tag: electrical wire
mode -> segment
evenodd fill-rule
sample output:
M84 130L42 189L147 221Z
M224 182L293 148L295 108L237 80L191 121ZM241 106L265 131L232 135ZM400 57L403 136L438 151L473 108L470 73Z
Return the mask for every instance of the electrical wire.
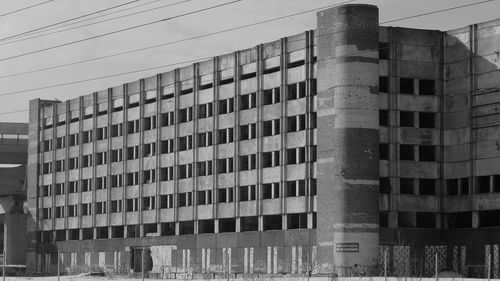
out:
M158 20L138 25L133 26L126 28L89 37L49 47L41 49L4 58L0 58L0 61L4 61L25 56L58 48L63 47L74 44L107 36L134 29L152 25L170 20L181 17L190 15L209 10L233 4L244 0L235 0L232 1L197 10L178 15Z
M47 1L41 2L33 5L18 9L18 10L11 11L3 14L0 14L0 17L2 17L22 11L35 7L51 2L56 1L54 0L49 0Z

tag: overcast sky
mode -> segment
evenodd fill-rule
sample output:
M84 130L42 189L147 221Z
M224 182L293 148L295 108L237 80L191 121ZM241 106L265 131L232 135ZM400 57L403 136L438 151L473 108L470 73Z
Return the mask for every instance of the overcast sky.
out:
M232 1L228 0L139 0L104 13L150 3L139 7L66 27L72 27L153 8L152 11L32 39L11 43L3 38L132 1L130 0L54 0L48 3L16 13L0 17L0 76L2 76L104 56L197 36L221 30L334 4L341 1L325 0L245 0L218 8L103 37L50 50L7 60L2 59L24 53L154 21ZM41 90L25 92L6 96L2 94L142 69L228 53L316 28L315 12L301 15L247 28L189 41L55 69L0 79L0 122L28 122L28 112L3 114L7 112L27 109L29 100L37 98L66 100L170 70L174 67L167 67L104 79ZM448 30L500 17L500 0L469 7L392 23L388 25L428 29ZM352 3L365 3L377 5L380 11L380 21L385 21L480 1L473 0L358 0ZM0 15L41 2L47 0L1 0ZM183 2L167 7L160 7L178 2Z

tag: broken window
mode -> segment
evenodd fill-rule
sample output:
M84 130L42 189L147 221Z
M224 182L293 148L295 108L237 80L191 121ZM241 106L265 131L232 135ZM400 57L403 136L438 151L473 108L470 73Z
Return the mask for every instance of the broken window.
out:
M198 223L198 232L199 234L208 233L214 233L214 220L199 220Z
M414 180L411 178L400 178L400 194L414 194Z
M414 146L412 145L400 144L400 152L399 150L400 155L399 159L402 160L408 160L412 161L415 160L414 150Z
M414 82L412 78L400 78L400 93L407 94L413 94L415 93L414 88Z
M416 215L416 227L419 228L436 228L436 215L435 213L427 212L417 212Z
M419 179L419 194L422 195L436 195L436 180L434 179Z
M400 111L400 126L403 127L414 127L415 124L414 119L414 112L410 111Z
M420 145L419 148L419 161L436 161L436 146L426 145Z
M264 215L263 217L262 215L263 223L263 231L272 230L282 230L282 215Z
M419 79L419 95L435 95L435 80L425 79Z
M240 230L241 232L252 231L258 231L258 217L256 216L252 216L248 217L240 217Z

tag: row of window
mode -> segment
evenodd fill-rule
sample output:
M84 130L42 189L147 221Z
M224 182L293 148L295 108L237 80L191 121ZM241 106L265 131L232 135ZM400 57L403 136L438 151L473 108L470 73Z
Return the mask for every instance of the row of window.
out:
M290 84L286 86L286 97L283 99L289 101L304 98L306 95L306 82L300 82L298 83ZM282 98L280 94L280 87L263 90L261 101L262 106L268 105L280 102ZM239 96L239 110L245 110L257 107L256 98L256 92L251 93ZM218 109L218 114L227 114L235 111L235 98L230 98L217 101ZM214 115L214 103L209 103L197 105L199 119L210 117ZM178 115L179 123L188 122L193 120L193 109L196 107L188 107L190 108L178 109ZM139 94L129 96L128 108L133 108L139 106ZM156 102L156 91L149 91L145 93L145 103L147 104ZM99 103L97 116L108 114L108 103ZM123 110L123 99L113 100L113 112L115 112ZM85 107L83 118L88 119L93 117L93 106ZM66 124L66 114L57 115L57 120L56 125L59 126ZM45 118L43 129L48 129L53 127L53 117ZM316 80L312 79L310 85L310 93L312 96L316 95ZM173 93L168 92L162 94L162 99L168 99L174 97ZM79 121L79 117L75 115L71 117L70 122L75 122ZM181 94L191 93L190 92L182 91ZM172 116L172 122L174 121L172 112Z
M68 143L66 143L66 136L56 137L55 148L52 139L43 141L42 146L42 151L49 151L53 149L60 149L69 146L77 146L80 142L80 136L82 143L91 143L93 140L93 130L82 131L80 135L77 133L68 136ZM307 114L292 116L287 117L285 125L286 133L306 130L306 124ZM262 133L263 137L275 135L281 133L280 126L280 119L261 121ZM239 126L239 141L256 138L257 129L257 124L253 123ZM234 128L218 129L216 143L220 144L229 143L234 141ZM209 146L212 145L212 132L196 133L199 147ZM131 134L139 132L139 120L134 120L127 123L127 132ZM108 127L96 128L96 140L103 140L108 138ZM151 130L156 128L156 116L153 116L144 118L144 123L150 125L144 126L145 130ZM115 137L122 136L122 123L111 125L111 137ZM186 150L179 147L184 145L189 140L192 148L192 140L193 136L185 136L178 139L179 150ZM309 129L313 129L317 127L316 117L316 113L311 113L309 121ZM168 120L163 124L171 125L169 117L164 117ZM144 144L148 146L153 144Z
M427 195L436 195L437 191L437 179L425 179L403 178L399 178L399 194L404 194ZM379 177L379 183L380 193L387 194L392 193L391 180L387 177ZM416 191L418 186L418 192Z
M435 95L436 93L435 84L435 80L429 79L419 79L399 77L399 93L406 94L431 95ZM389 93L392 88L390 82L389 77L385 76L379 76L379 92L385 93ZM418 91L416 90L418 86Z
M397 212L397 228L437 228L437 216L440 214L429 212ZM473 212L469 211L463 212L445 213L444 216L446 227L451 229L456 228L473 228ZM477 212L477 227L500 227L500 210L485 210ZM380 227L389 227L389 212L380 212L380 217L379 221Z
M436 151L437 147L433 145L419 145L403 144L399 144L399 155L398 160L419 161L436 161L437 157ZM391 160L390 153L389 144L385 143L379 143L379 160Z
M225 218L216 220L211 219L207 220L170 222L143 224L142 227L143 237L150 236L171 236L176 235L176 223L178 226L178 235L184 235L195 234L195 224L197 224L197 234L201 234L216 233L216 225L218 230L217 233L227 233L236 232L236 226L238 222L237 218ZM122 225L118 226L89 228L48 231L40 231L39 242L48 242L72 240L106 239L113 238L130 238L141 237L140 232L141 225ZM314 230L317 226L316 217L316 213L311 213L311 217L306 213L297 213L293 214L288 214L284 217L281 215L272 215L241 217L239 219L239 232L259 231L259 220L262 220L262 231L281 230L304 229L310 227ZM286 227L283 223L286 218Z
M402 127L430 128L437 128L436 121L436 113L428 112L401 111L399 111L399 126ZM389 110L379 110L379 126L390 126ZM415 121L418 119L418 122Z
M487 175L485 176L478 176L474 177L475 182L476 184L475 193L487 193L500 192L500 175ZM461 177L463 178L447 179L446 182L446 189L448 195L462 195L469 194L469 177Z
M43 163L40 168L41 174L49 174L55 172L78 169L80 162L82 168L107 164L108 159L107 152L98 152L93 163L93 154L84 155L79 157L73 157L66 160L55 160L55 166L54 168L52 162ZM286 156L285 165L290 165L306 163L306 147L300 147L296 148L291 148L286 150ZM280 155L280 151L261 152L261 167L263 168L279 166L281 162ZM248 155L239 155L239 171L252 170L257 168L257 154L252 154ZM212 167L212 160L196 162L195 164L197 176L206 176L211 175L215 172ZM217 174L234 172L234 162L233 158L217 159ZM193 173L193 163L178 166L179 179L192 177ZM139 146L127 147L127 160L130 160L139 158ZM118 162L123 160L123 149L111 150L110 162ZM156 143L146 144L143 153L144 157L155 155ZM144 183L155 181L154 169L143 171ZM316 162L317 159L316 146L309 146L309 162ZM171 152L173 146L171 142L165 141L165 144L162 143L162 153L166 153ZM162 168L161 180L171 180L169 176L173 176L173 171L164 170L167 175L163 176L163 169L168 169L173 167ZM188 140L179 146L179 150L192 149L192 140Z

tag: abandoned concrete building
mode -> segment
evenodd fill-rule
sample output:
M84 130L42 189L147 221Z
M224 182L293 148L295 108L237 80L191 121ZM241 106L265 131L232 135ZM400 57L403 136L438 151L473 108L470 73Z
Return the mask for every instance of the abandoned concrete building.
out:
M28 181L28 271L55 272L58 258L66 271L111 267L117 272L140 272L142 251L152 263L147 270L159 273L299 274L311 270L318 273L357 274L377 274L386 256L390 275L411 268L413 274L429 275L434 273L434 256L438 254L440 270L452 270L468 276L482 275L490 258L492 277L499 278L500 210L500 71L500 19L449 31L427 30L380 26L377 7L368 5L346 5L317 12L317 29L225 55L67 101L32 100L30 106Z

